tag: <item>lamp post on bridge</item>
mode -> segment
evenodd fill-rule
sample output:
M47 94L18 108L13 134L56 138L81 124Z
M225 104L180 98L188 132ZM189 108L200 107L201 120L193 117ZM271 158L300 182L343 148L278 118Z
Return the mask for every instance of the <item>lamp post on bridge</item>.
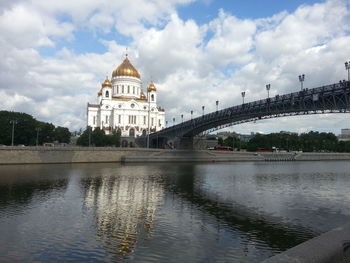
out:
M191 110L191 121L193 117L193 110Z
M303 90L303 83L305 79L305 74L301 74L303 75L299 75L299 80L301 84L301 90Z
M269 98L269 93L271 85L272 84L267 84L266 86L267 94L268 94L267 98Z
M204 116L204 112L205 106L202 106L202 116Z
M345 62L345 69L347 70L348 74L348 81L350 81L350 60L349 62Z
M10 124L12 124L12 133L11 146L14 146L14 130L15 124L19 123L16 121L18 120L12 120L11 119Z
M218 109L219 101L217 99L216 104L216 111L218 111Z
M241 92L243 103L241 104L244 104L245 92L244 90L243 92Z

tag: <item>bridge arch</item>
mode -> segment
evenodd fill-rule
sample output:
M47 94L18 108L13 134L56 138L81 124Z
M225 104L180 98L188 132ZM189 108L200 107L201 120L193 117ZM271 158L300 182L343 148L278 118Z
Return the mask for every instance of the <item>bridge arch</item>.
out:
M282 95L278 95L271 98L263 99L230 107L204 115L162 130L158 132L150 134L150 138L160 138L164 141L177 139L181 141L188 141L196 135L202 132L219 127L236 125L241 123L250 122L263 119L291 116L311 114L338 113L347 113L350 109L350 81L343 81L341 82L329 85Z

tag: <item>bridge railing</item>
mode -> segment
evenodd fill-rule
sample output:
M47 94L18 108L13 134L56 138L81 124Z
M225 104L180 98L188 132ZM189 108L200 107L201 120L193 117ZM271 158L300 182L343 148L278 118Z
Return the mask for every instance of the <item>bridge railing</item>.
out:
M155 133L159 135L172 133L176 134L179 131L186 131L201 126L207 126L214 122L218 122L218 120L223 119L223 120L242 115L247 115L248 112L255 113L260 111L262 115L271 112L276 111L284 105L301 105L301 103L310 100L316 101L319 99L319 95L329 95L340 94L344 92L344 88L349 88L350 81L346 81L309 89L303 89L303 90L281 95L278 94L273 97L258 100L238 105L235 105L227 108L212 112L172 126Z

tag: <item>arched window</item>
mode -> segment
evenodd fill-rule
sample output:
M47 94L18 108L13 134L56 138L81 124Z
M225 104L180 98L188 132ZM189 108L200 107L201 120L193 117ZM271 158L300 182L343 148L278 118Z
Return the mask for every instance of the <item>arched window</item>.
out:
M154 94L152 94L151 97L151 101L154 101Z
M108 99L109 95L109 91L106 91L105 93L105 97L107 97Z
M135 129L133 128L132 127L129 131L129 136L131 137L135 137Z

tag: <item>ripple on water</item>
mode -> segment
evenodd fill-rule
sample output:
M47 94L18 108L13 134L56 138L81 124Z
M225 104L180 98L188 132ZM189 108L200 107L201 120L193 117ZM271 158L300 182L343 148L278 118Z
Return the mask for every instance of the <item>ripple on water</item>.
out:
M114 164L65 166L52 168L45 166L44 170L47 175L33 170L33 179L18 180L16 195L0 196L0 254L4 255L0 261L63 262L242 262L257 262L308 239L334 223L339 224L350 219L350 199L347 194L350 183L348 165L342 170L338 161L335 171L330 171L329 165L324 166L325 171L319 170L319 166L313 166L309 163L277 164L256 164L252 163L216 165L190 164L118 166ZM55 174L58 169L69 171L70 176L65 180L66 176ZM5 186L9 195L15 184ZM26 167L27 173L32 168Z

